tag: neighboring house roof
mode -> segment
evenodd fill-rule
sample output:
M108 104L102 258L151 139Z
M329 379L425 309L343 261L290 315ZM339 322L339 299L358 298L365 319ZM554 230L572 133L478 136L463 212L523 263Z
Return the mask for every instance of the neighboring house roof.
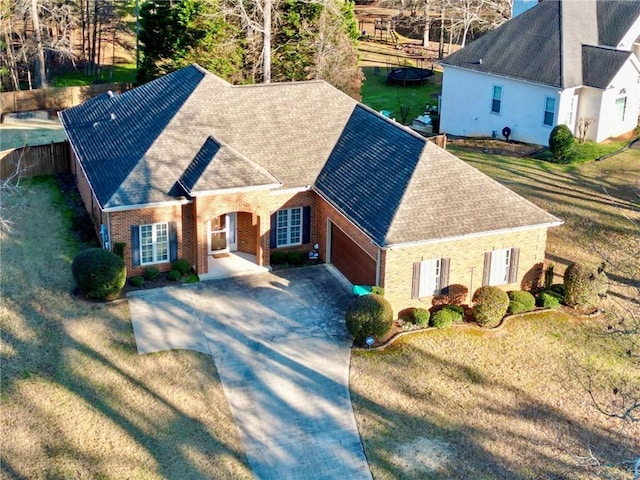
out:
M595 71L584 70L584 46L616 46L640 15L640 1L596 0L544 0L535 6L469 44L464 48L443 59L442 64L563 88L587 84L583 79L587 78L600 85L604 76ZM590 57L590 64L611 64L611 49L598 49L587 53Z
M614 77L633 54L631 52L615 50L607 48L588 46L583 46L582 51L583 73L583 81L584 85L602 89L606 89Z
M405 127L356 102L324 82L319 81L246 86L232 86L194 64L122 95L99 97L60 113L71 143L103 209L131 208L203 194L255 189L313 188L381 247L534 226L559 224L559 220Z

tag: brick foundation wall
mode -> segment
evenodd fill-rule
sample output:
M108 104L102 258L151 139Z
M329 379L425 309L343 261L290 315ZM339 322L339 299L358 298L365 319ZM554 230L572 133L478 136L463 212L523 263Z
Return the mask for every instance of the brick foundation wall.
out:
M239 212L237 215L237 247L239 252L255 255L259 236L259 216L253 213L243 212Z
M520 249L517 283L499 286L505 291L522 289L527 290L541 281L545 252L547 228L513 232L456 240L447 242L400 248L392 248L384 251L382 261L384 276L381 280L381 284L384 288L385 298L391 302L395 314L406 307L420 307L429 308L434 305L434 297L426 297L418 299L411 299L413 272L413 264L418 261L439 258L450 258L449 284L459 293L462 289L464 303L469 304L474 291L482 285L485 252L495 250L515 247Z

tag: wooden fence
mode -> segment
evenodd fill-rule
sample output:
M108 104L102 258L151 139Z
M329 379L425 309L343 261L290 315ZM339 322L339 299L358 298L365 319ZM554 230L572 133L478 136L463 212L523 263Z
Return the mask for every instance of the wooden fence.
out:
M29 177L43 175L52 175L60 173L66 173L70 171L70 159L71 159L69 142L52 143L47 145L33 146L28 146L4 151L0 152L0 177L3 181L13 175L19 165L21 177Z
M2 92L0 95L0 105L2 113L13 113L40 110L54 110L59 111L79 104L88 99L106 92L110 90L116 93L121 93L132 88L132 84L126 83L109 83L83 86L37 89L33 90Z

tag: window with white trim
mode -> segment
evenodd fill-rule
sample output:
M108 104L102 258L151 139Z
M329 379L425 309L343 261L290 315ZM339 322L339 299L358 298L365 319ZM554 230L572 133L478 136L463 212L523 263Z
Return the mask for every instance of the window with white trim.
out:
M434 259L432 260L424 260L420 262L420 270L419 297L424 297L436 295L440 293L441 259Z
M618 112L618 118L622 121L626 120L625 119L626 113L627 97L625 96L626 97L621 97L617 98L615 103L617 112Z
M553 126L554 122L556 103L556 99L552 97L545 97L545 105L544 118L543 123L547 126Z
M168 223L161 223L145 225L141 225L139 230L140 240L140 256L141 264L145 265L169 261L169 244Z
M503 92L503 87L498 85L493 85L492 96L491 112L499 114L501 113L501 108Z
M496 285L503 285L509 283L509 277L511 254L511 249L502 249L500 250L494 250L491 254L491 267L489 279L489 285L493 286Z
M302 207L296 207L277 211L276 224L277 232L276 236L277 242L277 247L281 247L295 245L300 245L302 242Z

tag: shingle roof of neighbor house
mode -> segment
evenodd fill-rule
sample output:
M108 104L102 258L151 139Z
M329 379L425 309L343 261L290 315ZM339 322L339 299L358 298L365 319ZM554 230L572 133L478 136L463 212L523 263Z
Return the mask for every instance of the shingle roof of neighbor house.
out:
M613 71L614 66L620 65L630 57L632 53L613 50L640 15L640 0L544 0L535 6L469 44L464 48L445 58L441 63L487 73L494 74L562 88L584 85L600 88L609 84L617 70ZM611 48L588 49L589 47L606 46ZM590 58L584 62L585 54Z
M381 247L534 226L560 224L559 220L410 130L364 106L322 81L232 86L195 64L120 95L102 95L59 114L72 146L103 209L133 208L203 194L225 193L231 190L313 188Z

